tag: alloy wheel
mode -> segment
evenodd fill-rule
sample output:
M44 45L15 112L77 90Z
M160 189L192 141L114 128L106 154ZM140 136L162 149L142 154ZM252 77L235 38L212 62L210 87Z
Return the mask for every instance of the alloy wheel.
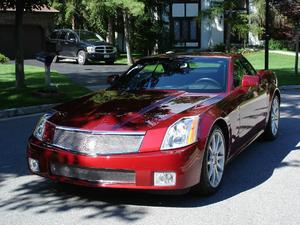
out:
M216 188L220 183L222 179L225 163L225 142L224 137L221 131L219 130L215 130L211 137L209 141L207 159L207 170L208 178L210 185L214 188Z

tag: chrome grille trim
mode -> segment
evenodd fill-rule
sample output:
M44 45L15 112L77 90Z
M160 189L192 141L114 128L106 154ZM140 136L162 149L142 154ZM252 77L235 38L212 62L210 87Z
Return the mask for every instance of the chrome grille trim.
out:
M96 46L95 48L95 52L100 53L105 53L103 54L110 53L114 53L114 47L110 46L106 46L105 45L101 46Z
M56 163L50 163L50 168L51 174L65 177L78 179L87 181L91 182L106 183L135 183L136 179L134 171L126 170L101 169L93 168L86 168L75 166L64 165Z
M71 152L80 154L93 156L102 155L123 154L136 153L138 152L145 134L145 132L118 132L96 131L80 129L57 126L56 125L54 134L51 145Z

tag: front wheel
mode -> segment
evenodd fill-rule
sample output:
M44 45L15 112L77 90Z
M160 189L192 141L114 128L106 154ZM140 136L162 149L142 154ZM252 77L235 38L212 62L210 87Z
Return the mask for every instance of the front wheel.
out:
M279 98L276 94L275 97L273 99L269 116L268 122L264 132L263 136L265 140L273 140L277 138L278 134L279 127L280 111L280 107Z
M204 195L211 195L217 191L221 183L225 166L226 154L226 144L224 136L222 131L219 126L214 126L210 135L208 139L203 158L202 167L201 172L200 183L194 187L194 191L199 194Z
M84 50L80 50L77 55L77 61L79 65L85 65L87 61L87 54Z

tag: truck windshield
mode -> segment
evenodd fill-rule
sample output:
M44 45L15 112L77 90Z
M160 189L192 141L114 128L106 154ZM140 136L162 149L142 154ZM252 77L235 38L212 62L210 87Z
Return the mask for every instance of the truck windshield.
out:
M228 59L224 58L210 57L185 57L187 58L182 58L170 60L168 59L144 62L135 64L112 85L111 89L115 89L127 91L134 91L144 89L175 90L183 90L189 92L217 93L226 91L228 68Z
M79 36L80 40L87 41L104 41L104 39L99 35L95 33L89 31L79 30L77 32Z

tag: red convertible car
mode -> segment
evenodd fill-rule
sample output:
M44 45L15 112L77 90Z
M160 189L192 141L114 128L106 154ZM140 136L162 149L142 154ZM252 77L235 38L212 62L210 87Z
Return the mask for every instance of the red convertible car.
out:
M198 54L169 54L149 57L140 60L121 75L110 76L108 80L111 85L108 89L90 94L56 107L53 111L42 116L29 140L27 154L29 167L32 173L57 181L93 187L159 190L188 190L192 188L199 193L212 195L220 186L226 164L262 134L265 139L272 140L277 137L280 114L280 96L276 75L270 71L256 71L248 61L241 55L209 53Z

